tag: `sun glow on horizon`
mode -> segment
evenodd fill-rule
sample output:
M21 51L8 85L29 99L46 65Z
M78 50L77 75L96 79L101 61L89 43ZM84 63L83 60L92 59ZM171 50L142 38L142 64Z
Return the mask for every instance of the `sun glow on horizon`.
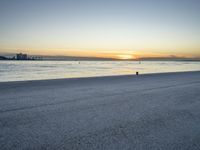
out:
M133 59L133 56L128 54L121 54L116 56L120 59L126 60L127 59Z

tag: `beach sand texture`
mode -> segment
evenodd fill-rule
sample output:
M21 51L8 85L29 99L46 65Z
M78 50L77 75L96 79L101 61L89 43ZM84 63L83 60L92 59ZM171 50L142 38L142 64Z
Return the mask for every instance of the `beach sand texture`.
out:
M135 76L135 75L105 77L80 78L72 79L63 79L49 80L0 83L0 150L43 149L64 149L73 150L77 149L90 150L100 149L113 150L126 150L130 149L145 150L170 149L179 150L200 150L200 72L184 72L180 73L174 73L152 74Z

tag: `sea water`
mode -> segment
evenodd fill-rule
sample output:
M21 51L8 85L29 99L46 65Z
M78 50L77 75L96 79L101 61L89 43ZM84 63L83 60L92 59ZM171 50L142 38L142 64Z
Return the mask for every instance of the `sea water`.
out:
M0 61L0 82L12 81L35 80L49 79L66 78L86 77L101 76L124 75L131 74L135 74L137 71L140 74L156 73L171 72L194 71L200 71L200 62L190 61Z

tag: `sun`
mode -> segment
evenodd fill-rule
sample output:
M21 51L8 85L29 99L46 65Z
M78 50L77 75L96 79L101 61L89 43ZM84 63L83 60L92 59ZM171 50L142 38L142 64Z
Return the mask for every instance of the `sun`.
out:
M128 54L121 54L116 56L120 59L126 60L127 59L133 59L133 56Z

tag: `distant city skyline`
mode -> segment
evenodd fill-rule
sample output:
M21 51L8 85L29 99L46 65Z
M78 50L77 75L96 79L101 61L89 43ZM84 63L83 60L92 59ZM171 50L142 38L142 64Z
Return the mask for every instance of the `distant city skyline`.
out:
M27 53L31 55L56 55L71 56L96 57L126 59L135 59L143 57L175 57L200 58L200 0L146 0L101 0L103 1L87 0L83 1L79 0L34 0L15 0L11 1L5 0L0 0L0 16L1 20L0 27L0 53Z

